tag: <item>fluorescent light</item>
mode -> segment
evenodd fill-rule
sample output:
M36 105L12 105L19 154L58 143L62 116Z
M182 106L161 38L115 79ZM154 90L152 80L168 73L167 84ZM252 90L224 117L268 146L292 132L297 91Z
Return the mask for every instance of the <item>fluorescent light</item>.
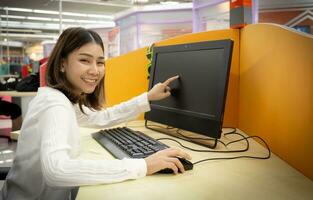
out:
M10 15L0 15L1 18L5 18L16 19L26 19L26 17L24 16Z
M148 0L132 0L133 5L135 3L146 3L150 1Z
M57 18L39 17L27 16L28 17L22 16L8 15L8 18L15 19L25 19L29 20L44 21L59 22L59 19ZM101 24L108 21L94 20L86 20L68 19L64 19L63 17L62 22L72 23L89 24L89 23L92 24L96 23ZM6 15L0 15L1 18L6 18ZM5 20L2 21L5 22Z
M73 19L62 19L62 22L66 22L75 23L77 21ZM59 21L59 19L55 19L55 21Z
M19 8L5 7L2 9L10 11L25 12L31 12L34 10L31 9Z
M55 30L59 30L59 24L57 23L40 23L26 22L8 21L8 23L3 21L0 21L0 26L5 27L8 25L8 27L13 28L27 28L27 29L31 28L36 29ZM97 21L97 22L85 24L84 24L80 26L86 27L92 24L96 24L104 28L110 28L115 27L115 22L111 21L105 21L101 22ZM61 27L65 28L71 26L77 26L77 24L63 24L63 26ZM77 22L78 23L79 23L78 19Z
M11 11L22 12L35 13L44 14L59 15L59 12L57 11L43 10L33 9L15 8L11 7L7 7L1 8L0 6L0 9ZM106 15L88 14L79 13L67 12L62 12L62 15L69 16L76 16L85 17L94 18L111 19L111 21L114 17L111 15Z
M27 33L25 32L32 33L42 33L42 31L41 30L37 30L25 29L4 29L5 31L12 32L20 32Z
M179 4L179 2L173 1L162 1L164 2L160 2L160 4L165 5L175 5Z
M78 13L66 12L62 12L62 15L67 16L74 16L87 17L87 14Z
M28 16L27 19L32 20L45 21L53 21L53 18L39 17L34 17Z
M59 12L57 11L41 10L35 9L33 11L34 13L45 14L59 15Z
M47 44L56 44L56 40L45 40L41 42L42 45Z
M25 45L21 42L17 41L7 41L9 42L5 41L0 41L0 45L6 46L17 47L22 47Z
M54 30L59 30L59 24L55 23L39 23L25 22L9 21L8 23L1 21L0 22L0 26L5 27L8 25L8 27L14 28L18 28L37 29Z
M2 153L4 154L13 153L13 151L11 150L3 150Z
M87 14L88 17L93 18L102 18L109 19L113 20L115 18L113 16L105 15L90 14Z
M53 35L49 34L51 35L39 34L15 34L9 33L11 34L8 34L8 37L15 38L22 38L20 37L25 38L46 38L55 39L53 38L57 37L57 35ZM0 33L1 38L2 37L6 37L7 35L5 34Z

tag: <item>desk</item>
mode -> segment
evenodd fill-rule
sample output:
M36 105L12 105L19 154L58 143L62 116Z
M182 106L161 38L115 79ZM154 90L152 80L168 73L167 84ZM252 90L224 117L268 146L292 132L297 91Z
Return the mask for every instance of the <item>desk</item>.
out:
M29 102L31 101L33 97L38 93L36 92L27 92L9 91L0 91L0 96L11 96L13 98L13 102L17 104L21 107L22 111L22 117L24 118L27 111Z
M142 200L198 200L219 199L223 200L234 199L242 200L249 199L258 199L262 200L266 199L297 200L313 199L313 182L304 176L275 155L273 153L271 158L267 160L245 159L210 161L195 165L193 170L178 175L164 174L159 174L136 180L131 180L120 183L92 186L81 186L76 200L100 199L113 200L123 200L127 199ZM97 129L90 129L82 128L81 132L83 151L81 157L91 159L99 159L104 157L108 159L113 159L111 155L104 149L91 137L90 133L97 131ZM126 124L130 128L141 131L155 138L171 137L145 128L143 121L136 121ZM251 139L250 144L250 150L246 153L240 153L240 155L248 155L263 156L267 153L266 149ZM232 156L231 154L211 153L200 153L188 151L193 157L192 162L207 158ZM205 149L201 146L177 139L187 146L199 149ZM176 143L169 141L161 141L171 146L178 146ZM234 149L243 146L244 142L228 148ZM220 150L224 147L218 146Z
M10 91L0 91L0 96L4 96L19 97L33 97L38 93L36 92L26 92Z

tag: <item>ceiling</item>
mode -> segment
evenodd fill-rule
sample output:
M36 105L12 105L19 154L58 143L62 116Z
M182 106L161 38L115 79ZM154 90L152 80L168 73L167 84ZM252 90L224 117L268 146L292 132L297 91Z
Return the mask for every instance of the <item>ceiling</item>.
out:
M52 40L58 37L60 28L60 17L59 13L61 1L62 19L62 27L63 29L70 26L81 26L89 28L106 27L109 29L115 26L114 17L116 14L136 6L174 2L187 3L194 2L191 0L172 0L174 1L165 0L0 0L0 44L5 40L13 41L32 42L47 40ZM259 4L259 9L271 9L289 7L299 7L299 5L306 7L313 7L313 0L256 0ZM202 0L209 2L217 2L217 0Z
M63 29L70 26L99 27L104 27L111 28L115 26L114 19L115 14L133 7L137 6L153 4L157 4L167 2L164 0L96 0L61 0L61 9L60 8L60 0L0 0L0 25L1 29L0 34L0 41L6 40L15 41L28 41L32 42L47 40L52 40L58 37L60 26L60 18L59 11L62 10L62 19ZM176 2L185 3L189 3L193 0L175 0Z

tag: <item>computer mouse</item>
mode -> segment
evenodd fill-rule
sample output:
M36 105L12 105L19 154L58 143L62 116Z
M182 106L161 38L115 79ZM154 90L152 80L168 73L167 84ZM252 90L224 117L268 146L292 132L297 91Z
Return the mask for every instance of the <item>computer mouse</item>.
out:
M194 169L193 168L193 163L190 162L190 161L183 158L178 157L178 158L184 167L184 168L186 171ZM165 169L161 169L163 170L158 171L158 173L165 174L171 174L175 172L172 169L168 168Z

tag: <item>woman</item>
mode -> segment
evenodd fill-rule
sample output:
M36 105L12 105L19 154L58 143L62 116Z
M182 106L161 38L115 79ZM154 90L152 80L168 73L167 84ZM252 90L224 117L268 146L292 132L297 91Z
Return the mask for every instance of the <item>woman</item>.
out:
M188 154L176 149L166 149L144 159L100 160L86 160L78 159L80 149L79 140L79 125L95 125L99 127L107 127L127 120L134 119L142 112L150 111L149 102L165 98L170 95L168 84L179 77L172 77L163 83L159 83L148 92L114 107L104 110L100 110L103 104L104 66L104 51L103 44L99 35L92 31L81 28L69 28L62 33L50 56L47 67L46 79L48 87L39 88L37 96L31 102L21 130L15 160L2 189L2 198L7 199L42 199L46 200L53 199L69 199L73 188L83 185L120 182L129 179L135 179L149 175L165 168L171 168L176 174L179 170L184 172L184 168L176 157L191 158Z

